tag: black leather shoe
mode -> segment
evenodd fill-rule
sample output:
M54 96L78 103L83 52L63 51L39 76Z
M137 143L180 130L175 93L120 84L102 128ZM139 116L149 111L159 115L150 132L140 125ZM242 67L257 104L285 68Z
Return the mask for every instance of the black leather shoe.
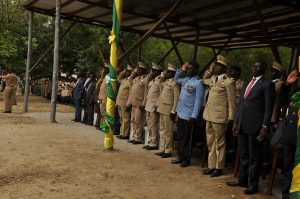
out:
M140 141L132 141L132 144L136 145L141 144L143 143Z
M204 175L211 175L216 169L215 168L211 169L209 169L209 168L205 170L201 173Z
M129 136L120 136L120 139L126 140L124 139L129 139Z
M187 161L183 161L180 165L180 167L185 168L183 167L187 167L191 164Z
M11 113L11 111L9 111L5 110L7 111L2 111L2 113Z
M165 153L160 157L165 158L169 158L173 156L169 153Z
M129 140L126 142L131 143L135 140Z
M172 160L171 163L174 164L181 164L183 162L180 160Z
M155 155L160 156L161 156L165 153L163 152L158 152L156 153L155 154Z
M258 191L259 190L246 189L244 192L245 195L252 195L257 193Z
M148 146L149 147L145 150L158 150L158 147Z
M233 187L238 187L236 186L243 187L247 187L245 188L249 187L245 184L243 184L238 181L233 181L235 182L226 182L227 185Z
M142 148L147 150L150 146L146 145L147 146L143 146Z
M222 169L215 169L214 172L209 176L212 177L218 177L222 175L223 175Z

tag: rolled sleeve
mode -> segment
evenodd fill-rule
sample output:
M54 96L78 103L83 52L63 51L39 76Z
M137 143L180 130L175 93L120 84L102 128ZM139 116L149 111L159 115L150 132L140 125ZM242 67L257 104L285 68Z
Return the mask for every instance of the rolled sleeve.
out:
M184 71L180 70L182 69L177 69L174 79L176 83L181 85L184 81L185 77L184 76Z

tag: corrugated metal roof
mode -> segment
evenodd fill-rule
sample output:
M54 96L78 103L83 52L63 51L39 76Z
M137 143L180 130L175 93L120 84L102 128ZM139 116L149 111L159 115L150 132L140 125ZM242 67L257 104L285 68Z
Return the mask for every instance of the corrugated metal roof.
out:
M245 0L185 0L168 19L167 23L171 36L167 34L166 28L163 25L154 32L153 36L188 43L195 44L198 28L200 31L200 36L198 45L216 48L222 48L226 42L231 38L225 49L231 49L255 47L268 47L271 39L275 45L292 47L297 45L300 41L300 4L295 0L256 0L259 5L255 5L255 1ZM175 2L175 0L127 0L123 2L123 9L122 30L131 32L144 33L154 25L160 17L164 15ZM62 0L62 17L66 19L103 26L110 28L112 21L112 0ZM27 0L24 5L29 10L52 16L55 14L55 0ZM267 38L264 28L266 29L270 38ZM261 23L263 17L264 24Z

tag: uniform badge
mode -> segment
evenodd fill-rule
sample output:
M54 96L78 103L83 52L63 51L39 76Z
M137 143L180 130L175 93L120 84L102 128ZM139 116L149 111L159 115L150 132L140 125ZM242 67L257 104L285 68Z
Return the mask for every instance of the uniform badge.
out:
M189 86L188 84L187 89L187 90L190 94L193 90L193 86Z

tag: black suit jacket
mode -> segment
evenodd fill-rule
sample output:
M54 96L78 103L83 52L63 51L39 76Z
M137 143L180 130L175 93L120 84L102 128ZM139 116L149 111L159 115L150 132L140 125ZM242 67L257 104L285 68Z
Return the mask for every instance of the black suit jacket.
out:
M241 94L240 101L237 114L235 119L239 132L241 128L244 133L252 135L257 135L263 124L269 128L272 114L274 106L275 90L275 86L273 82L262 77L256 83L253 87L246 99L244 99L244 95L247 87L250 82L245 83L242 89Z
M282 89L279 96L279 104L280 108L284 109L287 108L288 113L284 112L283 115L285 116L284 119L284 128L283 132L282 137L281 137L284 142L285 143L293 145L296 145L297 139L297 131L298 117L298 113L299 109L295 107L291 106L291 98L294 93L300 91L300 88L295 85L291 86L283 85Z
M87 104L92 105L94 101L94 95L96 86L96 82L97 81L93 80L91 82L90 80L89 86L87 88L85 99L85 104L87 105L89 105Z

